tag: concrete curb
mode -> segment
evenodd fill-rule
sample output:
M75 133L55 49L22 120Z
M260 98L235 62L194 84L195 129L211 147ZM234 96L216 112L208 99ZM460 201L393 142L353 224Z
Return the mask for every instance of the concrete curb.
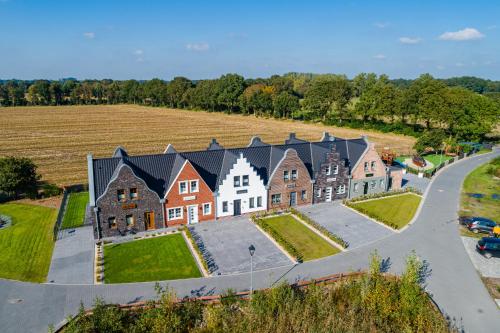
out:
M335 242L331 239L322 233L317 229L311 225L304 221L299 217L293 214L289 214L297 220L316 234L322 238L333 246L337 248L341 251L343 252L348 251L339 244Z
M396 233L400 233L402 231L395 229L394 229L387 225L372 218L358 211L353 208L341 203L342 206L346 208L367 219L371 220L371 221L380 225Z
M273 238L259 226L255 223L252 222L256 228L268 238L282 253L286 255L289 260L294 264L298 264L298 261L293 257Z
M192 255L195 259L197 265L199 269L203 276L204 277L208 277L212 275L208 273L203 265L202 260L203 259L199 257L198 253L194 248L194 246L190 240L187 236L185 231L182 231L181 233Z

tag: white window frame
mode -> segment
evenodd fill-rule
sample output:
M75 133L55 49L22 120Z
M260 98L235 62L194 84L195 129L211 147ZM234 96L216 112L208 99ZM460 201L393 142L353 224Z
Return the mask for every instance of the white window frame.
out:
M376 161L371 161L371 165L370 166L372 171L375 171L376 169Z
M293 180L297 180L298 178L298 170L296 169L292 169L290 175L290 179ZM294 173L295 171L295 175L294 177Z
M239 176L234 176L233 179L233 185L235 188L240 187L241 187L241 177Z
M364 162L364 171L367 171L365 172L369 171L369 162Z
M301 200L303 201L307 200L307 190L302 190L301 193Z
M334 165L334 169L333 170L335 175L337 175L339 172L339 166L338 165Z
M354 183L353 190L354 192L358 192L359 184L358 183Z
M190 180L189 183L189 189L191 193L195 193L199 192L199 180ZM196 185L195 190L193 190L192 186L194 182Z
M290 179L290 172L288 170L284 170L283 173L283 177L284 181L289 181Z
M343 185L339 185L337 188L337 189L336 193L339 194L345 194L345 185L341 184Z
M181 205L180 207L176 207L168 208L167 211L167 217L168 221L177 220L183 219L183 208ZM173 217L170 216L170 212L172 211L173 213ZM180 212L180 214L178 214L178 209Z
M262 207L262 196L258 196L257 199L257 205L255 205L259 208Z
M189 186L188 181L184 180L186 181L179 181L178 188L179 186L179 194L185 194L189 193ZM182 184L186 185L185 186L185 191L182 191L181 183Z
M211 205L212 207L211 203L204 203L203 206L203 214L204 216L212 214L211 213L211 209L212 211ZM206 211L206 207L208 207L208 212Z
M130 200L137 200L138 198L138 191L137 187L133 187L135 188L129 188L129 194ZM135 194L133 195L132 189L133 190L135 190Z
M250 197L249 200L249 208L251 209L255 208L255 199L254 197Z
M328 165L326 168L326 175L329 175L327 176L331 175L331 165Z
M135 224L135 218L133 214L127 214L125 220L127 228L128 227L134 226ZM129 225L129 221L127 219L129 217L131 218L131 222Z
M318 188L316 191L316 197L319 198L321 197L322 193L322 188Z
M228 201L223 201L222 204L222 212L225 213L229 212L229 205Z

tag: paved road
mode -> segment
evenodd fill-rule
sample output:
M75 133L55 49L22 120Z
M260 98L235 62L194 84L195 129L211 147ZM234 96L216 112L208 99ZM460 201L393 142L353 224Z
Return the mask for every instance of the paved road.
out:
M249 221L248 217L242 216L230 220L208 223L200 223L192 227L192 232L194 236L199 235L202 243L200 247L208 263L213 262L216 269L211 273L214 275L222 275L249 272L250 268L249 246L253 244L256 249L253 259L254 270L258 270L289 265L292 263L285 254L253 224Z
M333 202L313 205L304 207L299 207L298 209L331 232L343 238L349 245L348 250L360 247L391 235L395 232L371 220L342 205L340 202Z
M282 280L293 281L353 270L364 269L368 266L369 253L376 249L382 257L390 261L390 272L399 273L403 269L405 256L413 250L423 259L427 261L432 271L427 281L427 289L443 311L452 318L467 332L496 332L500 326L500 312L484 287L467 254L460 238L456 221L460 188L464 176L474 168L495 156L500 155L500 150L490 154L473 157L454 164L442 170L429 187L426 199L415 223L401 233L397 233L369 245L319 260L304 263L299 265L259 271L254 274L255 288L262 288L273 285ZM67 315L76 313L81 299L89 307L95 297L100 296L111 302L125 303L155 297L154 283L140 283L117 285L83 285L79 286L43 285L0 280L0 326L3 332L45 332L49 323L59 324ZM219 293L229 288L240 290L248 289L250 278L248 273L204 278L169 281L169 286L175 289L179 296Z
M60 231L61 237L56 241L49 271L47 281L51 283L66 284L93 284L94 247L93 234L93 226L84 226L79 228Z

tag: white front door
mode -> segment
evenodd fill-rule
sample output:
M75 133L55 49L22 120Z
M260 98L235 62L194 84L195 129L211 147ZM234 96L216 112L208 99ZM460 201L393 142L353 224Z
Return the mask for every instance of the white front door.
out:
M332 187L327 187L326 190L325 197L325 201L327 202L331 202L332 200Z
M188 224L193 224L198 223L198 207L197 205L187 206L188 214Z

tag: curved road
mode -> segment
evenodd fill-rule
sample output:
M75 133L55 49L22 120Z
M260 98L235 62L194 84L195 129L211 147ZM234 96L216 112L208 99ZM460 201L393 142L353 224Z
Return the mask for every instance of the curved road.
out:
M375 249L385 259L390 272L400 273L404 267L404 259L413 249L428 265L427 289L443 312L453 320L457 326L467 332L491 332L498 331L500 327L500 312L487 291L467 254L460 238L456 221L462 181L466 174L481 164L500 154L500 150L496 150L492 153L472 157L455 163L444 169L436 176L426 192L424 201L414 222L405 230L373 243L330 257L308 262L298 265L260 271L254 273L255 288L264 288L284 280L291 282L302 279L308 279L347 271L364 269L368 266L369 254ZM34 284L0 279L0 332L46 332L49 324L58 325L69 315L76 313L82 300L87 307L91 305L96 296L102 297L109 302L125 303L154 298L154 283L139 283L115 285L66 285ZM229 288L240 290L249 289L250 278L248 273L235 275L171 281L167 284L176 290L179 296L204 295L223 292Z

